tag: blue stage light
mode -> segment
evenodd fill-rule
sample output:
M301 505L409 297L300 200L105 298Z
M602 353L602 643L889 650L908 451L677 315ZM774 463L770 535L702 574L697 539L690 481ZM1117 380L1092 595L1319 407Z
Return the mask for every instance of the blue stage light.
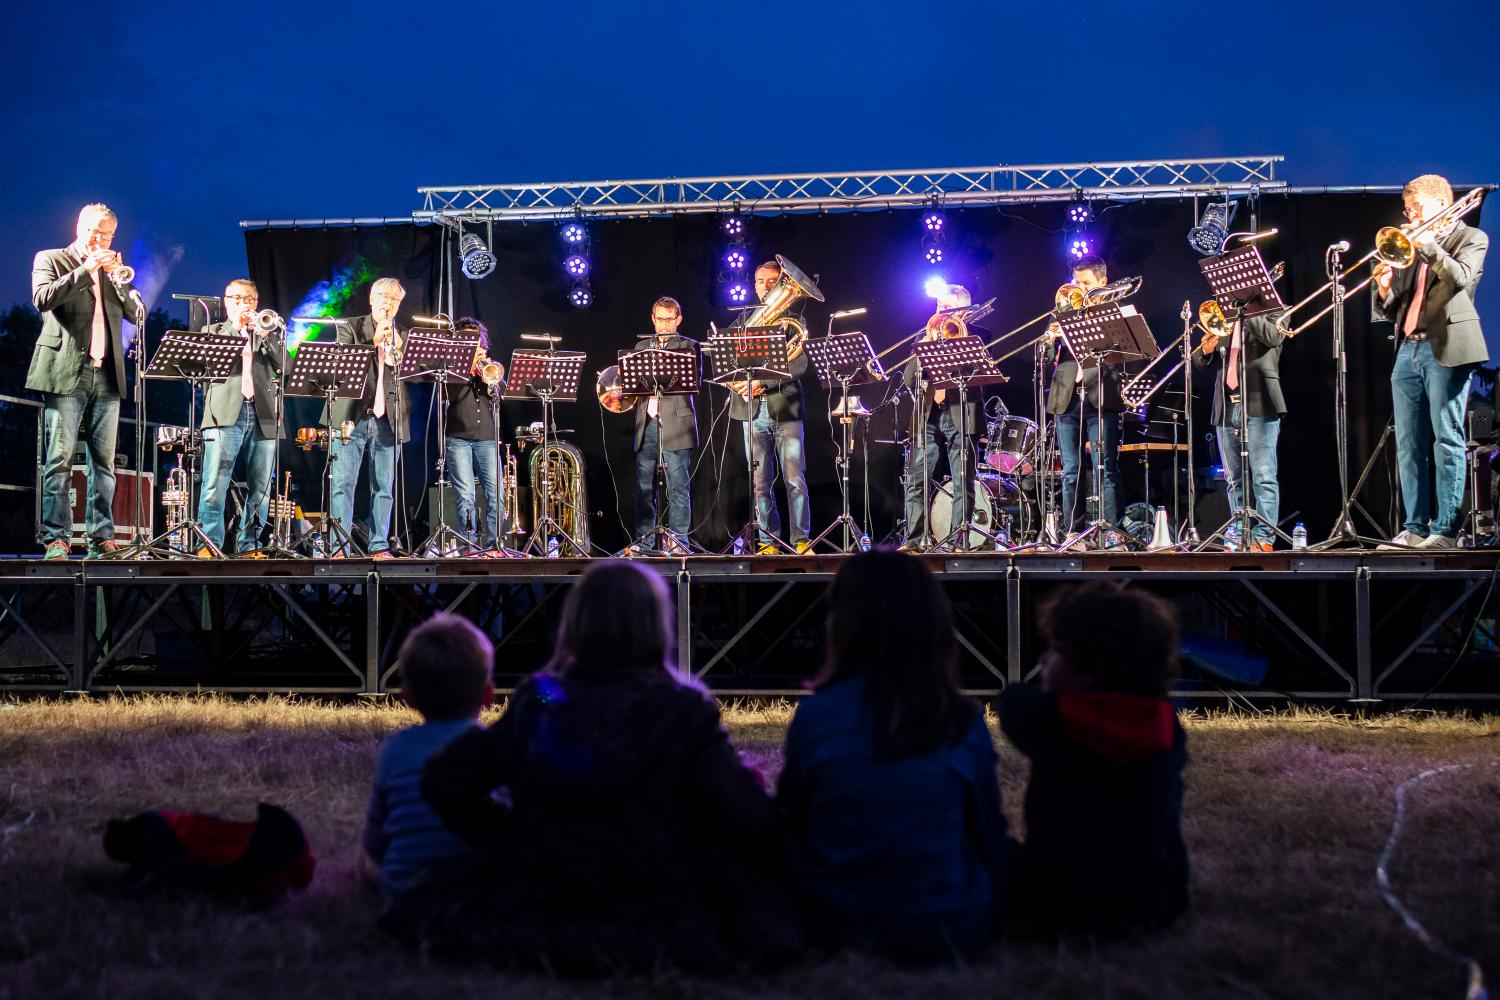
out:
M746 269L748 262L748 257L745 251L735 248L728 251L724 256L724 263L727 269L732 272L738 272Z
M926 295L931 298L936 299L945 294L947 290L948 284L947 280L938 275L934 275L926 279L923 287Z
M573 254L566 258L564 262L564 268L567 274L573 277L581 277L588 273L589 265L588 259L579 254Z
M729 285L727 291L727 295L729 300L732 304L739 305L746 303L749 297L749 288L745 283L737 281Z
M1068 220L1070 225L1079 227L1088 225L1093 219L1091 207L1085 202L1080 199L1071 204L1068 211Z
M942 262L944 258L943 248L935 243L926 247L924 255L928 264L936 265Z
M587 233L584 225L578 222L570 222L563 225L561 232L564 242L570 244L577 244L581 243L586 239Z
M592 304L593 298L590 288L584 283L579 283L574 285L569 294L569 301L576 308L587 308Z
M929 232L937 233L944 229L945 222L944 215L938 209L929 209L923 216L923 226Z
M1071 239L1069 246L1069 254L1075 259L1079 259L1092 253L1093 251L1091 240L1086 234L1079 234Z
M744 231L744 220L737 214L723 216L722 225L722 229L725 234L731 237L737 237L742 235Z

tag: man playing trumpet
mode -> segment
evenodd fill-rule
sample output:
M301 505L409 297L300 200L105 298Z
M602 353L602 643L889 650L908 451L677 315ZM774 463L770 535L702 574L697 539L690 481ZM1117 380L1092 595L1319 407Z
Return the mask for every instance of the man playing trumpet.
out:
M1405 518L1403 529L1392 540L1392 547L1453 548L1456 544L1465 483L1465 410L1471 374L1489 357L1473 298L1482 273L1488 241L1487 234L1456 219L1444 232L1427 228L1413 238L1416 265L1394 271L1382 264L1376 272L1374 306L1378 317L1395 323L1398 348L1391 378L1398 467ZM1406 218L1419 227L1454 203L1449 181L1439 175L1422 175L1406 184L1402 196Z
M504 514L499 493L499 466L497 446L495 395L500 389L498 377L493 386L485 380L482 365L489 361L490 343L487 328L474 317L462 317L454 324L457 332L479 334L479 347L469 381L461 385L442 384L448 402L445 448L446 467L454 490L460 530L483 550L498 548L504 535ZM482 519L478 515L476 480L484 495L486 514Z
M128 279L133 273L111 247L117 228L116 215L104 204L85 205L77 220L75 241L65 248L40 251L33 260L32 301L43 321L27 374L26 387L42 394L45 456L42 471L41 519L37 531L47 559L67 558L71 547L73 508L69 497L73 455L81 427L86 427L88 482L86 521L89 556L118 550L112 508L116 479L114 465L120 402L126 391L122 322L127 313L139 322L145 308Z
M239 527L236 550L242 556L256 556L262 531L266 524L276 445L283 432L277 423L276 402L282 350L282 332L278 322L263 328L257 322L258 290L250 279L235 279L225 289L226 320L204 328L204 332L243 339L240 368L226 380L211 385L205 393L203 418L203 488L199 500L197 519L216 547L223 547L225 529L224 512L234 467L242 450L247 453L246 468L247 497Z

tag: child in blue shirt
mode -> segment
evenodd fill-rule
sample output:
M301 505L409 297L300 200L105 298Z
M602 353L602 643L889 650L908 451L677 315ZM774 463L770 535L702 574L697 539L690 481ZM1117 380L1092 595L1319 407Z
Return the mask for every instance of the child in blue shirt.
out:
M444 825L420 794L420 780L427 760L464 732L476 727L479 712L493 703L493 646L486 635L464 618L442 612L412 631L399 651L398 666L403 700L423 716L423 723L393 734L384 743L375 774L363 840L366 855L378 868L378 883L385 904L380 923L396 933L417 920L424 909L470 875L475 859L469 845Z

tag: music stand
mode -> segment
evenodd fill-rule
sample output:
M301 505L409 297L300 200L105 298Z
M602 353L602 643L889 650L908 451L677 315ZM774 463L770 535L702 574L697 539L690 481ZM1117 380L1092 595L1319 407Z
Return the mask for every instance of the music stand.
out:
M731 538L720 554L732 553L737 542L744 551L756 551L759 526L756 510L754 479L755 462L753 457L748 428L752 420L750 408L756 398L750 392L750 382L762 380L785 380L791 378L786 340L779 327L751 327L726 335L711 335L704 344L704 350L710 357L715 374L710 380L735 392L730 383L743 382L747 387L740 395L746 400L746 463L749 517L741 531ZM763 532L771 545L785 553L795 554L794 548L765 528Z
M836 385L841 389L841 404L835 411L840 423L842 448L836 460L839 468L842 497L842 510L840 516L811 541L813 549L825 542L836 528L843 528L843 544L835 550L846 553L853 550L864 531L853 518L850 510L849 465L853 449L853 426L861 413L848 405L850 387L876 381L875 371L880 367L865 335L861 332L850 332L817 340L805 341L804 348L820 384L827 390Z
M695 395L699 388L700 362L696 351L691 348L668 348L647 347L618 355L622 396L655 398L658 413L657 456L653 485L660 479L663 501L655 505L655 524L646 537L650 540L646 547L665 554L669 543L684 552L692 552L692 541L665 527L663 521L666 514L666 482L664 436L660 423L663 397L667 395Z
M1238 436L1241 503L1228 519L1204 540L1198 551L1202 551L1227 538L1230 525L1240 525L1240 544L1249 550L1252 525L1256 521L1290 544L1292 540L1253 506L1253 475L1249 461L1247 388L1248 370L1248 352L1244 347L1243 319L1284 308L1257 246L1248 244L1229 252L1200 260L1199 265L1214 298L1232 324L1228 348L1237 334L1243 344L1237 353L1236 376L1238 390L1241 396L1235 430ZM1231 405L1226 371L1224 385L1225 406ZM1228 357L1225 353L1224 364L1228 366Z
M401 381L428 381L441 385L466 385L473 376L474 361L479 347L480 337L477 331L469 332L441 333L413 330L407 336L397 377ZM439 499L438 503L439 523L417 551L421 556L442 557L457 554L478 554L483 552L477 543L446 522L446 416L448 404L445 390L438 411L439 442L437 463Z
M1057 319L1063 340L1082 368L1098 368L1107 364L1119 364L1129 361L1149 361L1157 357L1160 351L1145 320L1133 307L1112 302L1057 314ZM1101 483L1106 465L1103 418L1104 374L1100 371L1095 409L1096 438L1092 442L1091 464L1097 462L1097 470L1093 477L1095 517L1085 528L1065 539L1061 547L1068 550L1095 535L1112 530L1114 526L1103 516ZM1128 533L1118 532L1121 543L1129 547L1141 547ZM1071 519L1073 514L1071 510L1064 514Z
M577 539L573 538L553 516L550 464L546 455L556 437L552 407L555 402L576 402L581 373L586 361L586 353L577 351L535 351L517 348L513 351L503 398L517 400L540 400L543 408L542 431L542 479L543 495L542 516L533 527L531 537L521 551L525 553L537 547L537 556L547 557L547 539L559 535L575 554L585 558L589 555ZM585 518L587 511L578 511Z
M169 330L164 335L142 377L147 378L189 382L188 440L183 444L188 463L188 517L184 523L144 543L142 551L169 558L174 556L196 558L200 550L206 549L211 557L222 558L222 551L206 534L197 518L197 506L192 500L199 448L193 434L198 424L196 401L199 388L208 383L221 381L239 372L245 341L239 337L181 330ZM174 546L174 536L182 547Z
M363 397L371 359L376 349L373 345L305 340L300 344L290 363L286 379L286 395L323 398L328 419L332 421L332 404L336 398L359 399ZM324 473L324 512L317 532L330 555L355 551L351 529L343 525L331 515L332 485L332 463L338 459L332 447L332 439L337 430L330 425L328 447Z
M978 533L993 543L1001 543L1000 537L972 523L974 505L968 479L969 423L967 416L968 387L1009 381L995 367L982 339L976 335L956 338L921 341L913 345L922 370L927 377L929 390L956 389L959 394L960 428L959 470L954 470L955 503L962 491L964 516L933 549L941 549L953 542L961 552L968 548L970 533ZM923 466L924 476L928 467L924 442ZM926 392L918 396L916 405L921 406ZM931 509L926 514L930 532ZM925 428L926 413L921 416Z

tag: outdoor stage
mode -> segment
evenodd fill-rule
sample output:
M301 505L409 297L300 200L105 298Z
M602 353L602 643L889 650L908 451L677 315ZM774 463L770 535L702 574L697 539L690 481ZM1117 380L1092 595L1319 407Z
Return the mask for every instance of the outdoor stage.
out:
M91 692L173 690L371 695L394 688L394 657L409 629L436 610L459 610L491 635L497 647L497 683L504 687L547 662L562 590L587 566L588 560L68 561L0 561L0 690ZM1181 696L1209 701L1244 698L1320 701L1480 701L1500 698L1500 656L1491 598L1500 565L1500 551L1479 550L1435 554L1354 552L1253 554L1092 552L1076 555L989 553L924 556L955 604L963 683L974 692L991 692L1029 677L1039 653L1033 622L1039 602L1058 583L1103 577L1150 589L1174 601L1183 623L1185 658ZM823 592L844 556L643 558L675 588L678 662L721 696L798 693L821 661Z

